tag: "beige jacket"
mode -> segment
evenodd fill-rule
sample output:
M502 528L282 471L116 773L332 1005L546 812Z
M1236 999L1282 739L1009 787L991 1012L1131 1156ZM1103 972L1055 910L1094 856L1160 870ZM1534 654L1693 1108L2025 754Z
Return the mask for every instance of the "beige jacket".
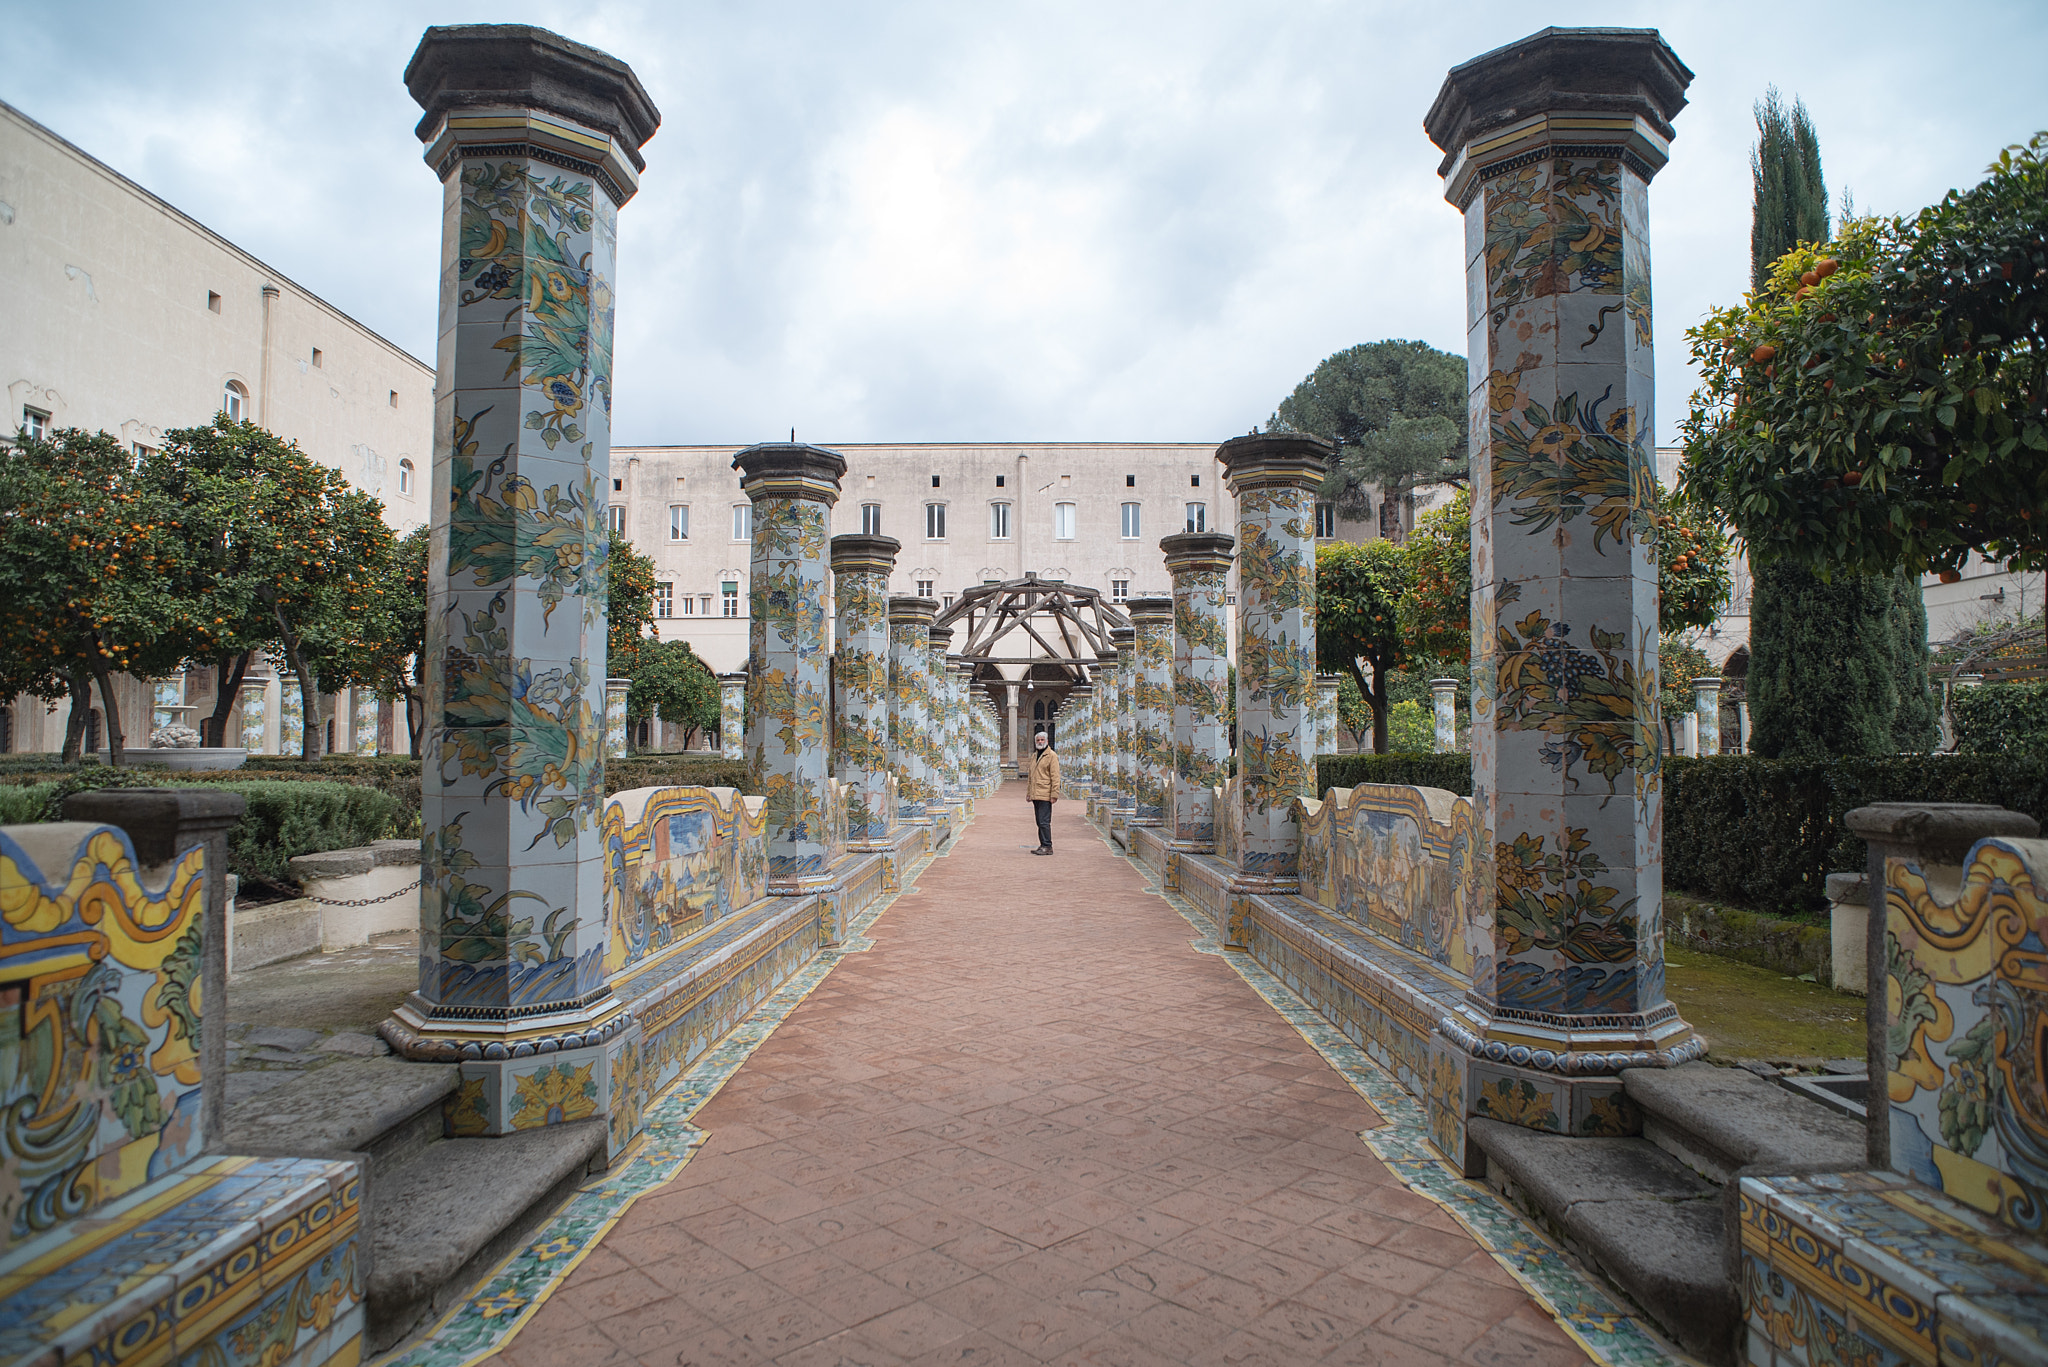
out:
M1035 755L1027 771L1027 799L1034 801L1058 801L1061 786L1059 758L1055 750L1050 746Z

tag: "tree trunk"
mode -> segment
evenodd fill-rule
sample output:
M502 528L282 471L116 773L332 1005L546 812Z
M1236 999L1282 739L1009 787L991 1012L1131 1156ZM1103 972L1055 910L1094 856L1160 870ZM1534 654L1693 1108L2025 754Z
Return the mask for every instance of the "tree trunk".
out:
M320 696L305 662L299 639L291 630L280 605L272 596L273 615L278 624L289 663L301 690L302 708L302 760L313 761L322 757L325 719L321 714Z
M416 760L421 758L423 719L423 701L418 695L409 690L403 693L410 757Z
M1376 663L1372 669L1373 687L1368 697L1373 713L1373 747L1375 755L1387 752L1389 722L1386 684L1384 667Z
M254 652L243 652L238 655L228 652L217 657L217 679L216 704L212 715L202 721L202 746L225 747L225 726L238 697Z
M91 678L84 669L74 668L68 675L70 705L61 760L66 765L76 762L80 757L87 732L91 707Z
M124 755L124 737L117 704L112 688L112 677L96 638L91 643L93 654L91 666L101 697L108 739L109 762L112 767L122 767Z

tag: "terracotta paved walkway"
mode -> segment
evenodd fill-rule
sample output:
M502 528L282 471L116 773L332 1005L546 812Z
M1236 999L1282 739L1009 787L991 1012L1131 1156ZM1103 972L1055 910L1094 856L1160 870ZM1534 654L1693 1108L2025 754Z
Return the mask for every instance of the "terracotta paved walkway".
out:
M641 1200L495 1361L520 1364L1006 1364L1583 1363L1587 1359L1449 1217L1399 1184L1356 1137L1379 1118L1223 961L1192 951L1189 925L1098 841L1072 802L1056 807L1056 859L1029 857L1028 809L1012 783L874 928L875 950L847 957L697 1117L711 1137L672 1185Z

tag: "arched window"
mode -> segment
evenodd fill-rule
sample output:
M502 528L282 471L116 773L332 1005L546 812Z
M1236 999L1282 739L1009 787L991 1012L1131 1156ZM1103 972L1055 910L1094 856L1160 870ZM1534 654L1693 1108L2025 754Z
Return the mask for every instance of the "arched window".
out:
M225 383L222 398L222 411L230 421L240 422L248 419L248 390L238 381L230 380Z
M402 458L399 463L399 491L401 495L410 496L414 494L414 483L415 465L409 458Z

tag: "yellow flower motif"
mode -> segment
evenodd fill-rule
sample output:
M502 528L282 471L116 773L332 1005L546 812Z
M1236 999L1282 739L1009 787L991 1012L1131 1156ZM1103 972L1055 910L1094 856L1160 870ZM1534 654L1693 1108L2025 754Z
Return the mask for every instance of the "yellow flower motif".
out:
M478 1300L472 1303L485 1319L517 1314L528 1305L528 1298L511 1292L505 1292Z
M1570 424L1554 423L1539 430L1529 441L1528 448L1531 452L1552 456L1561 456L1581 439L1582 433Z
M1637 428L1634 407L1623 407L1608 416L1605 422L1605 430L1611 435L1625 441L1633 441Z

